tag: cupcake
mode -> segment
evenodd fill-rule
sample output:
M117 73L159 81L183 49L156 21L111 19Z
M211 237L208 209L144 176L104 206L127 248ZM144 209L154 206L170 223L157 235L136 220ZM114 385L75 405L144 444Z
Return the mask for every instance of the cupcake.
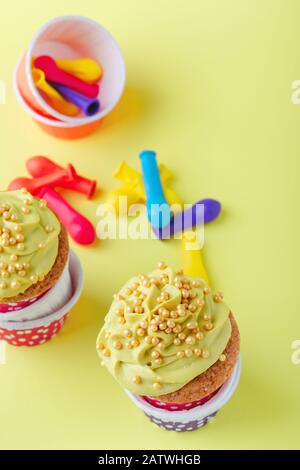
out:
M141 408L153 422L164 428L179 431L183 431L195 429L207 423L231 396L237 384L239 376L239 349L240 343L238 326L232 313L224 301L221 293L213 294L207 284L201 279L184 275L182 271L177 273L163 263L159 263L159 268L148 275L142 275L132 278L116 295L97 339L97 350L103 364L126 391L135 404Z
M69 301L72 294L72 284L69 269L69 245L66 231L54 213L48 208L45 200L35 198L25 190L0 192L0 338L17 345L25 344L34 345L39 344L50 338L50 333L56 333L65 321L61 316L51 328L49 321L53 319L53 314ZM41 330L37 335L37 329Z

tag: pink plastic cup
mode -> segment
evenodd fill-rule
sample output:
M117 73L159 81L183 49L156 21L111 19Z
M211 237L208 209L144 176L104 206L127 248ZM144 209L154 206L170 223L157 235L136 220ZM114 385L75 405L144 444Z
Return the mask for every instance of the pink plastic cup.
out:
M125 64L119 46L109 32L96 22L90 19L79 16L63 16L51 20L38 30L30 44L28 50L19 61L15 71L14 82L14 87L19 102L21 97L21 101L27 112L29 107L34 118L45 131L60 138L78 138L91 133L99 126L100 122L117 104L123 92L125 84ZM99 112L92 116L86 117L82 115L74 117L66 116L53 109L43 98L34 84L31 71L32 59L40 55L49 55L54 58L67 59L76 59L84 57L88 57L97 61L103 69L103 74L100 81L100 88L98 98L101 104Z

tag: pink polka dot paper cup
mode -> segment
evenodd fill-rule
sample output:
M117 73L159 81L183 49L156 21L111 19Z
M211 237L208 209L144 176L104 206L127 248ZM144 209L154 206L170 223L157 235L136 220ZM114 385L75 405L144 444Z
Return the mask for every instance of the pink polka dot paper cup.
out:
M192 431L201 428L210 422L212 418L216 416L217 412L226 404L233 394L239 382L241 369L241 360L239 359L234 370L229 378L218 391L215 395L212 396L209 400L202 404L189 409L178 411L175 406L173 411L169 407L164 408L154 406L144 399L144 397L138 396L127 390L126 393L136 406L143 411L146 416L155 424L161 428L166 430L180 432Z
M44 343L52 338L57 334L64 324L71 309L78 301L82 291L83 283L83 271L79 259L75 253L71 251L68 263L60 278L54 287L41 297L36 300L30 305L18 310L13 310L0 315L0 340L3 340L14 346L36 346Z

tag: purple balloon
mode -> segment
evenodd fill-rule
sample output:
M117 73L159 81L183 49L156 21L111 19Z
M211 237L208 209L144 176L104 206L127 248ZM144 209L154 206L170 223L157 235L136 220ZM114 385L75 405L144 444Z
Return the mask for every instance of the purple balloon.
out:
M160 240L165 239L169 239L173 235L177 233L193 227L200 224L205 223L209 223L217 218L221 210L221 203L216 200L207 198L200 200L196 203L181 213L175 214L168 226L161 229L156 228L152 226L153 231ZM200 209L201 204L204 210Z
M97 99L90 99L79 93L64 85L51 81L50 84L67 100L74 104L80 109L84 112L84 114L88 116L92 116L98 112L100 108L100 101Z

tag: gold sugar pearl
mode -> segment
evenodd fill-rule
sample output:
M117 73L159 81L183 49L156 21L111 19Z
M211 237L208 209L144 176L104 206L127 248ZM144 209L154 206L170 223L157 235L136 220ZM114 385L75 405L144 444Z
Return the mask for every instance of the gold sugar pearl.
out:
M1 271L1 277L4 278L8 278L10 274L9 273L8 271Z
M134 308L134 312L140 314L144 313L144 308L140 306L138 306Z
M193 280L192 282L192 286L196 288L199 288L200 286L200 282L196 280Z
M10 284L11 288L16 289L20 287L20 283L16 280L12 281Z
M98 350L102 350L104 347L105 346L101 343L97 343L99 344L96 344L96 349Z
M159 325L159 329L163 331L164 330L167 328L167 323L165 322L161 322Z
M108 348L104 348L102 351L102 354L106 357L110 357L111 353L109 349Z
M186 349L185 352L185 356L187 357L191 357L193 354L193 350L191 349Z
M177 358L181 359L185 357L185 352L183 351L178 351L176 354Z
M17 271L21 271L23 268L23 264L21 263L17 263L15 264L15 268Z
M7 269L9 273L14 273L15 271L16 270L14 265L10 264Z
M10 219L10 215L12 215L7 211L6 210L3 214L3 218L6 220Z
M129 296L134 292L129 288L126 288L125 290L125 294Z
M173 343L175 346L179 346L181 343L181 342L179 338L175 338L173 342Z
M6 270L8 266L7 263L3 262L0 262L0 269L2 270Z
M192 312L195 312L197 310L197 306L193 304L191 304L188 306L188 310Z
M133 349L133 348L130 341L126 343L126 347L129 349Z
M2 247L6 247L9 246L9 240L5 239L1 239L1 243L0 241Z
M16 238L12 237L9 239L9 244L11 245L15 245L17 241Z
M204 326L205 330L209 331L213 329L213 324L210 322L208 322L204 324Z
M25 250L23 249L25 248L23 243L18 243L17 246L17 250L21 251ZM40 246L37 247L40 248Z
M135 298L133 302L135 306L141 306L142 304L142 300L139 298L136 299Z
M159 390L161 389L161 384L158 382L154 382L153 385L154 390L158 391Z
M152 344L154 345L158 345L159 341L159 338L155 336L152 338Z
M37 275L31 275L30 278L30 280L33 284L37 282L38 280L38 279Z
M176 288L181 289L183 286L182 282L175 282L175 284L174 284Z
M194 329L198 327L196 326L198 326L196 322L188 322L190 323L186 323L188 324L186 325L189 330L193 330Z
M195 302L198 307L202 308L205 304L204 300L202 299L196 299L196 300Z
M115 298L113 299L117 301L124 300L124 297L120 294L114 294L113 298Z
M30 268L30 264L27 262L23 262L23 269L28 270Z
M9 239L10 235L10 233L6 231L2 233L1 238L4 239Z
M132 333L130 329L125 329L124 332L124 336L130 338L132 335Z
M209 313L207 313L203 315L203 319L206 321L208 321L212 318L211 317Z
M209 295L211 291L211 289L210 288L206 286L206 287L203 288L203 291L204 295Z
M132 378L132 382L137 385L141 384L142 380L140 376L133 376Z
M207 349L203 349L202 352L202 357L204 358L208 358L210 355L209 351Z
M159 315L166 316L166 317L169 316L169 312L170 313L166 308L162 307L161 306L158 310Z
M6 289L7 287L7 283L5 282L0 282L0 289Z
M132 341L131 339L131 343L130 341L132 347L134 348L139 346L139 344L140 344L138 340L134 339Z
M27 206L25 206L21 208L22 212L25 214L29 214L30 212L30 208Z
M118 317L118 322L122 325L126 323L126 321L124 317Z
M172 319L177 319L179 315L180 314L175 311L171 311L170 315Z
M190 293L190 297L191 299L195 299L197 295L196 292L192 291Z
M123 349L122 348L122 344L121 341L117 340L113 342L113 345L114 349L119 350Z
M168 334L172 333L172 329L168 327L163 331L167 334Z
M144 321L140 322L140 327L144 329L147 329L148 325L148 322L147 321Z
M10 219L12 222L16 222L17 220L17 216L15 214L11 214Z
M18 233L22 232L22 226L20 225L15 224L13 228L16 233Z
M116 311L116 315L119 316L124 316L124 309L122 308L118 308Z
M146 335L146 331L142 328L138 328L137 331L137 335L141 337L145 336Z
M161 365L163 363L163 359L160 357L154 360L155 365Z
M189 294L188 290L184 289L182 289L181 294L184 299L185 299L189 298Z
M162 341L158 343L157 346L160 350L163 350L165 346L163 342Z
M24 242L25 238L23 234L19 233L18 233L15 238L16 238L17 242Z
M150 345L151 343L152 345L152 340L151 336L146 336L145 338L145 342Z
M195 348L194 350L194 354L198 357L200 357L202 354L202 350L199 348Z
M191 345L195 344L195 342L196 342L194 337L193 336L189 336L185 339L185 343Z
M167 266L163 261L158 263L158 268L162 270L166 269Z
M213 298L213 300L217 303L218 303L222 302L223 298L223 294L220 292L219 292L215 294Z
M153 324L151 325L149 326L151 327L149 327L152 332L154 332L158 331L158 326Z
M128 314L132 314L133 313L133 309L129 306L126 307L126 311Z
M142 292L138 290L135 290L133 293L134 297L140 297L142 294Z
M151 355L152 359L156 359L160 357L160 353L157 351L155 350L151 352Z
M204 334L201 332L197 332L195 336L198 341L200 341L204 338Z
M225 354L221 354L219 358L220 361L223 362L226 360L226 355Z
M176 328L173 328L173 332L176 334L180 333L182 330L181 324L180 326L179 324L174 327Z
M182 332L183 333L179 333L178 336L178 338L182 341L184 341L186 337L186 334Z
M24 277L26 276L26 271L24 270L20 270L22 271L19 271L18 275L19 273L19 276Z
M132 284L131 289L133 291L137 290L139 286L139 284L140 283L136 282Z
M172 320L168 320L167 323L167 327L173 329L176 325L176 323Z

